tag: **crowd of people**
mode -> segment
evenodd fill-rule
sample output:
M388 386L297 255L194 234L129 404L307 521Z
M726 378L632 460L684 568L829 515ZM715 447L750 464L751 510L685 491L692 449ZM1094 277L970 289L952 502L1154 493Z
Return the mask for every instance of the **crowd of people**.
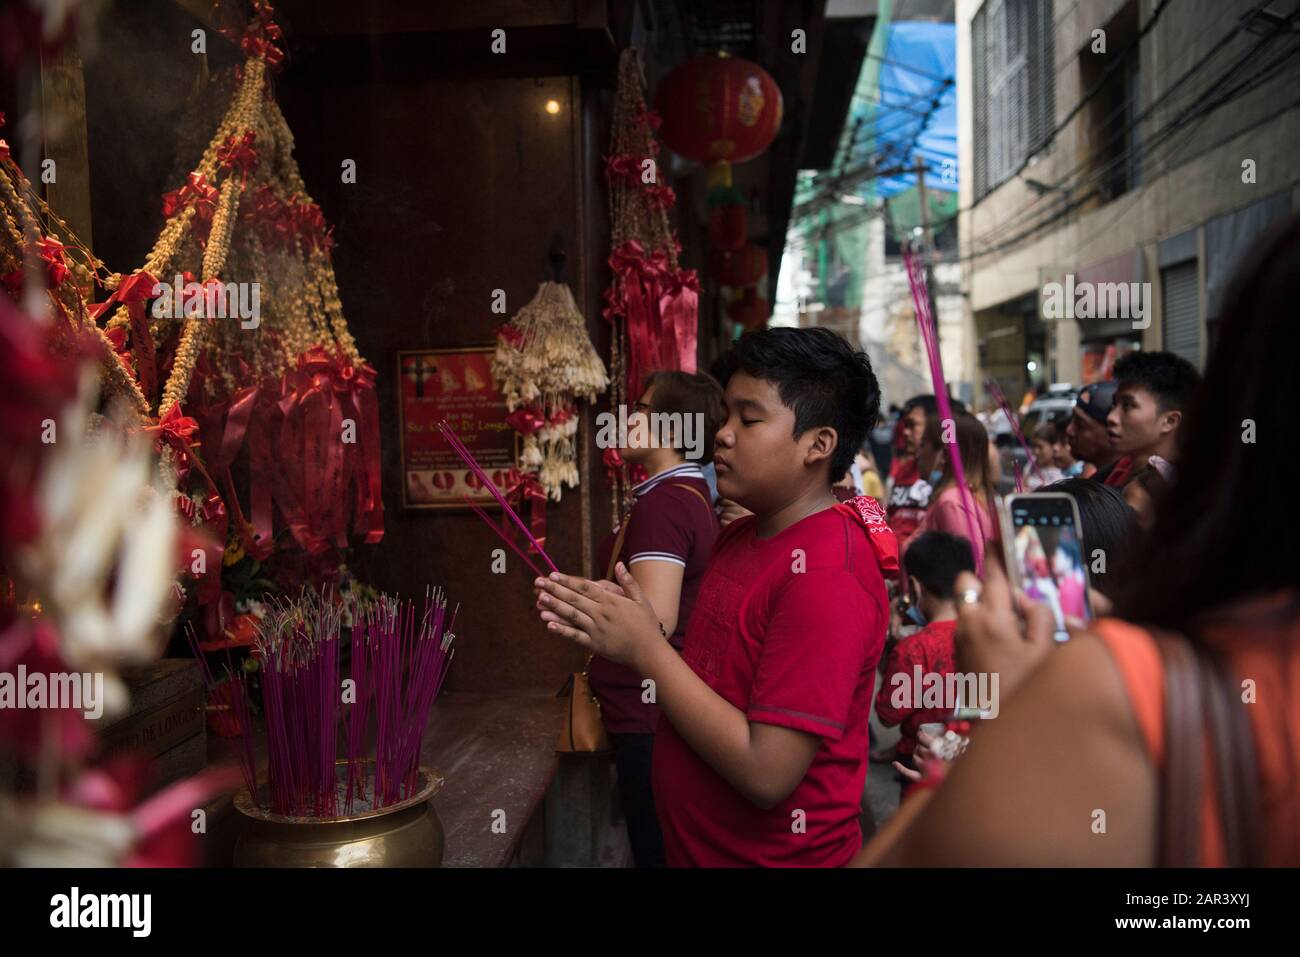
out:
M1079 540L1046 548L1037 532L1007 544L999 510L1000 456L984 424L955 399L948 419L932 394L909 397L891 423L880 415L880 390L866 355L825 329L771 329L745 336L712 376L662 373L648 380L637 410L703 414L715 438L702 463L669 448L623 451L649 471L630 513L602 549L603 581L557 573L536 581L539 614L547 629L592 652L591 680L614 745L624 813L637 865L841 866L850 864L1105 865L1300 863L1300 742L1289 720L1300 702L1300 529L1284 490L1289 398L1283 367L1300 349L1300 335L1285 310L1300 297L1300 218L1250 254L1225 301L1204 379L1186 359L1165 351L1134 351L1116 362L1113 380L1082 387L1067 418L1039 423L1026 438L1033 464L1022 476L1028 495L1068 496L1076 510ZM901 729L892 767L905 794L899 811L865 839L860 823L872 721ZM996 676L997 707L978 710L904 691L920 677ZM1043 567L1039 583L1010 580L1003 554L1019 548Z

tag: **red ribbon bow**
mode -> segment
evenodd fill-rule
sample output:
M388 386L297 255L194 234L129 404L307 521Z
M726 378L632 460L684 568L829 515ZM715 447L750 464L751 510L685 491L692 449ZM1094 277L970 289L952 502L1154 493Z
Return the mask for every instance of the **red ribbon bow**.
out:
M521 407L506 417L506 423L521 434L526 436L543 427L546 423L545 418L536 409L529 407Z
M248 130L240 138L232 133L218 149L218 160L221 167L230 171L238 168L241 172L241 185L246 185L248 174L257 163L258 155L253 145L256 139L256 131Z
M193 206L195 211L196 234L202 247L206 247L207 237L216 208L219 192L216 188L208 184L201 174L192 172L188 175L186 185L163 195L163 213L166 218L170 218L187 206Z

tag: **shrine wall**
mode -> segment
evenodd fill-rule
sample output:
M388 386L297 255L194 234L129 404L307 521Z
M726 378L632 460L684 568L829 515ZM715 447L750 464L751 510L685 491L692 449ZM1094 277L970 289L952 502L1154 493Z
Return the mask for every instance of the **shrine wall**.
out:
M536 615L530 571L510 552L505 574L493 574L493 551L502 545L468 509L403 509L397 375L398 350L489 345L504 317L491 312L493 291L504 290L510 316L526 303L548 275L548 250L554 230L561 230L567 243L567 278L591 320L582 231L582 145L576 77L436 79L412 85L407 69L401 82L315 70L299 79L289 74L282 83L282 99L306 182L336 230L334 261L344 309L361 351L378 370L386 537L377 546L354 549L356 574L364 581L391 593L418 595L430 584L446 586L452 603L459 603L457 655L449 682L454 691L493 691L526 687L555 688L584 658L575 647L544 632ZM583 488L547 504L547 552L563 569L583 568ZM356 184L343 184L339 170L344 159L356 160ZM550 98L562 106L555 116L544 109Z

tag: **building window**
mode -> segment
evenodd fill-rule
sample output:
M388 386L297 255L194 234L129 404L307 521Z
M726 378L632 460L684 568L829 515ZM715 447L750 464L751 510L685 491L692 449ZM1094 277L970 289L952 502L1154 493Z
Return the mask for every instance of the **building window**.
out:
M1105 52L1093 52L1093 41L1089 40L1079 58L1082 88L1086 93L1096 88L1097 92L1088 103L1084 114L1087 132L1084 140L1088 173L1085 182L1094 183L1103 204L1139 186L1140 165L1136 120L1139 109L1139 25L1137 0L1130 0L1105 24Z
M975 186L978 199L1015 174L1025 161L1050 141L1055 117L1054 76L1054 37L1051 0L988 0L972 20L972 51L975 146Z

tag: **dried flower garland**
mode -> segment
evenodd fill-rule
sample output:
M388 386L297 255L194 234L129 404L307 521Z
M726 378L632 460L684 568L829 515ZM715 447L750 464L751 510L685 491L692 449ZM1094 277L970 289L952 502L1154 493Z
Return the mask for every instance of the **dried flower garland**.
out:
M524 436L522 466L537 473L537 479L549 497L559 502L563 486L577 487L579 480L575 439L579 422L576 406L577 401L592 402L610 384L604 364L587 335L585 321L567 284L543 281L533 299L499 331L492 367L493 377L506 399L510 424Z
M606 160L612 230L612 248L609 263L615 277L605 293L604 317L613 324L611 405L616 408L625 405L646 374L657 369L695 370L699 283L694 270L680 269L678 257L681 248L667 215L676 200L671 188L658 182L657 157L659 149L653 133L660 118L645 106L643 73L636 49L627 49L621 54L610 153ZM606 451L606 464L613 491L612 524L617 524L631 501L631 476L615 450ZM644 174L652 168L656 171L652 178Z

